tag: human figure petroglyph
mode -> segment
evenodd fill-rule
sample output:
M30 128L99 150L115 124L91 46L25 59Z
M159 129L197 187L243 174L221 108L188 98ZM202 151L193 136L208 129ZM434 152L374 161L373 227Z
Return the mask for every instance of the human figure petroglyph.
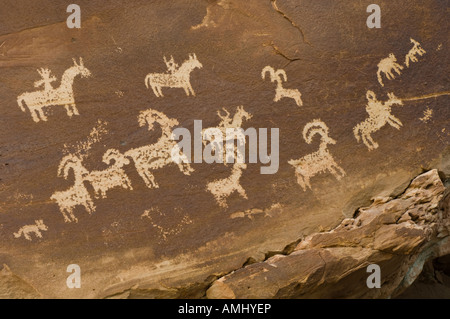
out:
M319 150L296 160L290 160L288 163L294 166L298 184L306 191L308 187L311 189L310 179L319 173L330 172L338 180L339 180L346 175L345 171L337 164L328 149L328 145L336 144L335 140L329 137L329 130L326 124L320 120L314 120L304 126L303 133L303 138L308 144L312 144L313 137L317 134L321 136Z
M379 130L387 124L399 130L403 124L400 120L391 114L391 107L394 105L398 105L402 106L403 104L402 100L398 99L393 93L388 93L389 100L383 103L383 102L378 101L374 92L369 90L366 94L367 102L366 110L369 115L367 119L353 128L354 135L358 142L362 139L363 143L368 147L369 151L378 148L379 145L372 139L371 134Z
M157 123L161 126L162 134L158 141L154 144L148 145L128 150L124 155L133 159L136 169L148 188L158 188L159 186L156 182L151 171L157 169L158 169L173 163L171 155L172 149L178 147L177 143L172 138L172 131L173 127L179 124L178 120L169 118L164 114L155 110L149 109L140 113L138 120L141 127L147 125L149 130L153 130L153 124ZM181 172L186 175L190 175L193 170L190 165L186 156L180 151L179 154L180 160L177 164Z
M99 171L93 171L88 174L84 179L85 180L91 183L91 184L94 189L96 198L100 196L102 198L106 198L106 192L111 189L117 187L121 187L125 189L133 190L130 179L128 177L122 167L129 164L131 162L125 156L115 149L108 149L104 154L102 160L105 164L110 165L107 169ZM115 163L111 164L112 160Z
M82 58L80 58L78 63L73 58L74 65L65 71L62 76L60 85L57 89L52 87L51 82L55 81L56 77L50 77L50 69L39 69L38 72L41 75L42 79L34 83L35 87L39 87L44 85L43 91L26 92L18 96L17 101L22 111L26 112L25 106L29 109L32 118L35 122L44 121L48 121L44 111L44 107L57 106L64 106L68 116L79 115L79 111L76 107L72 85L75 77L79 75L84 78L91 75L90 71L84 66Z
M82 161L79 157L69 154L64 157L61 161L58 168L58 176L68 179L70 170L72 170L74 175L74 184L66 190L62 191L57 191L52 194L51 199L57 202L61 213L63 215L65 222L76 222L78 221L73 212L76 206L83 206L88 213L91 214L96 210L92 199L84 184L84 180L89 174L88 170L82 165Z
M394 54L391 53L387 58L381 60L379 64L378 65L377 78L380 85L384 87L384 84L382 80L382 74L383 74L390 80L395 79L395 76L393 72L395 72L399 75L401 75L401 70L403 70L403 67L397 63L396 64L397 60Z
M277 85L275 93L274 102L278 102L280 100L285 97L294 99L298 107L303 105L301 98L301 93L296 89L284 89L282 83L284 78L285 83L287 80L287 75L285 71L281 69L275 71L273 67L267 66L263 68L261 75L263 79L265 79L266 73L269 72L271 82L277 82Z
M51 83L57 80L55 76L50 76L51 72L50 70L45 68L42 68L37 70L39 74L40 74L42 79L35 82L34 81L34 86L37 88L43 85L44 85L44 91L47 92L51 91L53 88L53 87Z
M20 228L17 232L13 234L15 238L18 238L22 236L27 240L32 241L32 237L29 234L34 233L36 237L41 238L42 238L42 235L41 231L47 231L48 229L46 225L44 223L42 219L39 220L35 220L35 224L30 225L26 225Z
M422 56L427 52L422 48L420 43L411 38L410 37L411 44L412 42L414 46L413 47L408 53L405 58L405 64L408 68L410 64L410 62L418 62L418 58L415 56Z
M217 127L206 128L202 130L203 142L205 145L210 140L216 150L217 149L224 146L222 142L227 141L227 129L240 129L242 126L244 120L249 121L252 117L252 115L246 111L242 105L238 106L232 118L230 117L230 113L227 109L223 108L222 109L225 114L223 116L220 110L217 111L217 115L221 120ZM233 135L233 138L236 139L243 145L245 144L245 136L241 130L235 130L236 135ZM215 129L219 129L224 139L220 141L215 141L211 139Z
M190 80L190 73L196 68L201 69L203 66L198 60L195 54L190 54L189 59L184 61L180 67L175 63L173 57L169 61L164 57L168 73L149 73L145 78L145 84L147 88L151 87L154 93L158 97L163 97L162 87L179 88L183 88L187 96L191 94L195 97L195 93L191 85Z

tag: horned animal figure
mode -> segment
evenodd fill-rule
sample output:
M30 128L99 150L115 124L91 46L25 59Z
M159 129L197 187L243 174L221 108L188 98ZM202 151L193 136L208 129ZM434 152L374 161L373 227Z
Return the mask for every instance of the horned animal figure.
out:
M422 48L420 43L411 38L410 39L411 43L413 43L414 44L413 48L409 51L405 58L405 64L408 68L410 64L410 60L412 62L418 62L417 55L422 56L427 52Z
M296 160L290 160L288 163L294 166L298 184L306 191L308 187L311 189L310 179L319 173L325 172L329 172L339 180L346 175L345 171L336 163L328 149L328 145L333 144L337 144L335 140L329 137L329 130L325 123L319 120L315 120L305 125L303 132L303 138L308 144L312 144L313 137L317 134L321 136L319 150Z
M225 208L228 207L226 200L232 193L236 192L244 198L246 199L248 198L244 188L240 185L240 179L242 175L242 171L248 167L245 163L234 163L231 174L229 177L223 179L219 179L212 182L208 183L207 190L211 192L219 205L220 206Z
M147 88L151 87L154 94L158 97L163 97L162 87L179 88L183 88L187 96L191 94L195 97L195 93L191 85L190 80L190 73L196 68L201 69L203 66L198 60L195 54L190 54L188 60L184 61L180 67L174 61L173 56L169 62L164 56L164 60L168 69L168 73L149 73L145 78L145 84Z
M172 150L178 148L177 144L172 138L172 130L174 126L179 124L178 120L169 118L164 114L155 110L149 109L140 113L138 120L141 127L147 125L149 130L152 130L155 122L161 126L162 134L158 141L156 143L128 150L124 155L133 159L136 169L148 188L158 188L159 186L156 182L151 171L168 165L175 162L172 161ZM176 163L183 174L188 175L193 171L185 154L180 151L179 154L180 162Z
M130 181L128 177L122 167L130 163L129 159L125 158L125 156L115 149L108 149L104 154L102 160L105 164L110 165L107 169L99 171L92 171L83 179L85 180L91 183L91 184L94 189L96 198L100 196L105 199L106 193L109 189L116 187L120 187L131 190L133 189ZM114 164L110 163L114 160Z
M298 106L302 106L303 104L301 97L301 93L296 89L286 89L282 87L283 78L286 83L287 79L287 75L285 71L281 69L275 70L271 66L267 66L263 68L261 75L264 80L267 72L269 72L271 82L277 82L277 85L275 93L274 102L277 102L283 98L293 98Z
M92 199L84 184L84 180L89 174L88 170L82 165L82 160L76 156L69 154L62 159L58 168L58 176L68 178L70 170L72 170L74 174L74 185L63 191L57 191L52 194L51 199L57 202L61 213L63 215L65 222L76 222L78 221L73 212L76 206L83 206L89 214L93 213L95 209Z
M26 225L22 227L17 231L19 232L13 233L13 234L15 238L18 238L22 236L27 240L32 241L31 235L29 234L34 233L36 237L41 238L42 238L42 235L41 230L43 231L47 231L48 229L46 225L44 224L42 219L38 220L35 220L35 224L33 225Z
M397 60L394 54L391 53L387 58L381 60L379 64L378 65L377 78L380 85L384 87L384 84L382 80L382 73L384 73L386 77L390 80L395 79L394 71L399 75L401 75L401 70L403 70L403 67L397 63L396 64Z
M75 77L79 75L82 77L87 77L91 75L90 71L84 66L82 58L80 58L78 63L73 58L74 65L65 71L61 79L60 87L56 88L52 87L51 82L55 81L56 77L50 77L50 70L46 69L39 69L38 72L41 75L42 79L34 83L35 87L38 87L44 85L44 90L32 92L26 92L18 96L17 102L23 112L26 112L25 105L28 109L34 122L47 121L47 117L44 111L44 107L57 106L61 105L65 107L68 116L79 115L78 109L76 107L72 85Z
M375 93L369 90L366 94L367 102L366 110L369 115L367 119L353 128L354 135L358 142L362 139L363 142L370 151L376 149L379 145L372 139L371 134L379 130L387 124L399 130L403 123L391 113L391 107L394 105L398 105L402 106L403 102L392 93L388 93L389 100L384 103L377 100Z

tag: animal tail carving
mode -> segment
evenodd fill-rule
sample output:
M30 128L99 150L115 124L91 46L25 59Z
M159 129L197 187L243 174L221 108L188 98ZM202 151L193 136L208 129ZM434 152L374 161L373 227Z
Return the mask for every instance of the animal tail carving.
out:
M383 88L384 86L381 75L381 71L380 68L377 72L377 77L378 81Z
M149 88L150 80L151 77L149 73L145 78L145 84L147 89Z
M24 103L24 98L23 100L22 96L19 96L17 100L17 102L19 106L23 112L26 112L26 110L23 103Z
M353 128L353 133L358 143L359 141L360 143L361 138L360 135L360 131L361 129L359 124L357 125Z

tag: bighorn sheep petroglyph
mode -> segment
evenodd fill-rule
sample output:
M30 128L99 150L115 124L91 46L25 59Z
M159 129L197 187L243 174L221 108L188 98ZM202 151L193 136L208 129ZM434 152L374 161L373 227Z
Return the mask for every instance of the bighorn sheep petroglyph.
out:
M152 130L155 122L161 126L162 134L158 141L154 144L144 146L128 150L124 155L133 159L136 169L148 188L158 188L159 186L156 182L151 171L152 170L158 169L173 163L171 155L172 149L178 147L177 143L172 138L172 128L180 123L175 119L168 118L165 114L155 110L150 109L141 112L138 119L140 127L147 125L149 130ZM180 162L177 164L181 172L186 175L190 175L193 170L190 165L186 156L180 152Z
M105 164L110 165L107 169L99 171L91 171L83 180L89 181L94 189L96 198L100 196L105 199L106 193L109 189L116 187L122 187L126 189L132 190L131 182L122 167L130 163L129 159L125 158L125 156L115 149L108 149L104 154L102 160ZM110 163L114 160L114 164Z
M55 191L50 198L58 203L60 211L64 218L65 222L79 221L78 220L73 213L76 206L83 206L88 213L90 214L95 211L95 206L89 193L84 184L84 179L90 174L82 164L82 160L76 156L69 154L64 157L61 161L58 168L58 176L63 177L67 179L69 175L69 171L72 170L74 174L74 184L69 189L62 191Z
M329 137L329 130L326 124L318 119L306 124L303 130L303 139L309 144L311 144L314 136L318 133L321 137L319 150L296 160L290 160L288 163L294 166L298 184L306 191L307 187L311 189L310 180L311 178L319 173L328 171L332 174L339 180L346 175L345 171L336 163L328 149L328 144L336 144L335 140Z
M273 67L267 66L263 68L261 75L264 80L267 72L269 72L271 82L277 82L276 93L274 98L274 102L278 102L280 100L285 97L294 99L298 107L303 105L301 98L301 93L296 89L286 89L282 87L283 78L286 83L287 79L287 75L285 71L281 69L275 71Z

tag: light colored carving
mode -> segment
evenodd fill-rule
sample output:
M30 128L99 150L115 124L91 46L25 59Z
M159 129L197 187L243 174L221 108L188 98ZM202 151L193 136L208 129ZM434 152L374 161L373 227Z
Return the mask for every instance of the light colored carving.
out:
M379 130L387 124L399 130L403 124L400 120L391 114L391 106L396 105L403 105L403 101L399 99L392 93L388 93L389 100L384 103L377 100L375 93L369 90L366 94L367 102L366 110L369 115L367 119L353 128L354 135L358 142L362 139L363 143L368 147L369 151L378 148L379 145L372 139L371 134Z
M22 111L26 112L25 106L29 109L32 118L35 122L44 121L48 121L44 111L44 107L57 106L64 106L68 116L79 115L78 109L76 107L72 85L75 77L79 75L82 77L87 77L91 75L90 71L84 66L82 58L80 58L78 64L73 58L74 65L65 71L61 79L60 87L54 89L51 84L56 78L50 76L50 70L42 68L37 71L41 75L42 79L34 83L35 87L39 87L43 85L44 89L40 91L30 92L26 92L18 96L17 101Z
M58 168L58 176L68 179L69 171L72 170L74 174L74 185L63 191L57 191L52 194L51 199L57 202L61 213L63 215L65 222L77 222L78 220L73 213L76 206L83 206L88 213L90 214L95 211L95 207L91 197L83 182L89 174L87 170L82 164L82 160L76 156L69 154L62 159Z
M384 87L384 84L382 80L382 74L383 74L390 80L395 79L394 71L399 75L401 75L401 70L403 70L403 67L397 63L396 64L397 60L394 54L391 53L387 58L381 60L378 66L377 76L379 84Z
M131 190L133 189L130 181L124 170L121 168L125 165L128 165L130 162L125 156L115 149L108 149L104 154L102 160L105 164L110 165L107 169L100 171L92 171L83 179L90 182L94 189L96 198L100 195L102 198L106 198L106 191L116 187L120 187ZM111 164L112 160L115 163Z
M411 38L410 37L411 44L412 42L414 46L413 47L408 53L405 58L405 64L408 68L410 64L410 62L418 62L417 55L422 56L427 52L422 48L420 43Z
M20 228L17 232L13 234L15 238L18 238L22 236L27 240L32 241L32 236L31 238L30 234L34 233L36 237L41 238L42 238L42 235L41 231L47 231L48 229L46 225L44 223L42 219L38 220L35 220L35 224L31 225L26 225Z
M151 87L154 93L158 97L163 97L162 87L179 88L183 88L187 96L191 94L195 97L195 93L191 85L190 80L190 73L196 68L201 69L203 66L198 60L195 54L190 54L189 59L184 61L180 67L175 63L173 57L168 61L164 56L164 61L165 61L168 72L164 73L152 73L148 74L145 78L145 84L147 88Z
M303 133L303 138L308 144L312 144L313 137L317 134L321 136L319 150L296 160L290 160L288 163L294 166L298 184L306 191L309 187L311 190L310 179L319 173L330 172L338 180L339 180L346 175L345 171L336 163L328 149L328 144L336 144L335 140L329 137L329 130L326 124L319 120L314 120L304 126Z
M212 182L208 183L207 190L212 193L216 200L219 205L220 206L225 208L228 207L226 200L232 193L236 192L242 196L243 198L248 199L247 195L244 188L240 184L240 179L242 175L242 171L248 167L245 163L234 163L231 174L229 177L223 179L219 179Z
M164 114L155 110L149 109L140 113L138 120L141 127L147 125L149 130L153 130L153 124L157 123L161 126L162 134L158 141L154 144L138 147L125 152L125 156L133 159L136 169L148 188L158 188L159 186L156 182L151 171L168 165L173 163L171 155L172 149L178 147L177 143L172 138L172 130L174 126L179 124L178 120L169 118ZM180 162L177 164L181 172L186 175L190 175L193 170L190 165L186 156L180 152Z
M277 86L275 92L276 93L273 102L277 102L283 98L291 98L295 101L298 106L302 106L303 104L301 97L301 93L296 89L284 89L282 83L284 78L285 83L287 80L287 75L285 71L281 69L275 71L273 67L267 66L263 68L261 75L263 80L267 72L269 72L271 82L277 82Z

